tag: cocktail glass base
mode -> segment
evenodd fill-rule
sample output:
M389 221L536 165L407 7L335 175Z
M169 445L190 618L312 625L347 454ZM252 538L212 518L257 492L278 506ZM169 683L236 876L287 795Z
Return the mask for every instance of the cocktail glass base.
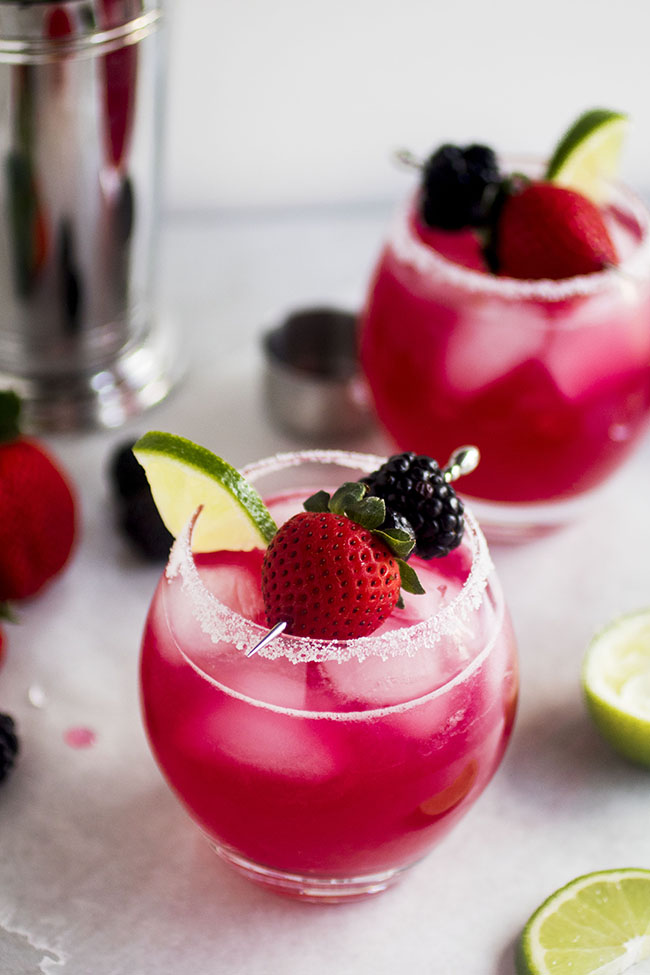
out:
M490 544L518 544L540 538L562 529L584 517L589 511L600 492L594 491L570 499L537 503L511 503L487 501L468 496L463 496L470 506Z
M306 902L325 904L340 904L368 898L382 892L397 882L408 867L395 868L374 874L356 877L328 877L308 874L302 875L274 869L256 863L227 847L210 840L210 844L215 851L224 861L249 880L276 893Z

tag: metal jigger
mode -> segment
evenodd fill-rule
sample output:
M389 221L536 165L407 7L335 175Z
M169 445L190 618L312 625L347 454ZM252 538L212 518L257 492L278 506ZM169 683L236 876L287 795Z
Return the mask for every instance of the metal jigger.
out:
M94 426L114 427L163 398L178 375L178 357L169 336L159 322L153 305L154 245L158 230L158 176L161 140L161 10L159 0L60 0L55 4L0 0L0 388L13 388L23 399L25 421L34 430L58 430Z

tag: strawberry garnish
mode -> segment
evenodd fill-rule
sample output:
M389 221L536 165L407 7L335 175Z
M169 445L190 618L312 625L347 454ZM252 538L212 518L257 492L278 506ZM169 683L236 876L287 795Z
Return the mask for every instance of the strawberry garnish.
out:
M502 275L520 279L562 279L601 271L618 264L618 255L598 207L579 192L547 182L529 182L519 186L507 196L499 208L491 249L496 258L496 270Z
M24 599L35 594L63 568L69 558L75 537L76 505L70 485L54 460L37 441L20 435L18 424L20 406L18 398L13 392L0 392L0 601Z
M413 549L416 540L402 529L378 530L385 518L386 511L383 499L366 497L366 484L355 482L342 485L331 498L326 492L320 492L304 503L305 510L283 524L273 538L266 552L262 568L262 592L269 627L284 621L290 634L326 639L354 639L374 632L401 602L400 587L417 594L423 591L415 572L403 561Z

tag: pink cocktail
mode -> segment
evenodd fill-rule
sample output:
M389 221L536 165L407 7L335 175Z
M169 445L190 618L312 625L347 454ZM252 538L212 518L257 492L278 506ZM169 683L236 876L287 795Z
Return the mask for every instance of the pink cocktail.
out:
M612 187L611 200L602 213L622 261L619 268L562 280L523 280L498 276L487 271L477 239L470 230L451 232L425 227L419 214L417 199L398 216L371 283L361 329L361 356L380 420L400 448L443 457L459 443L473 442L481 450L481 465L463 481L463 493L471 498L485 528L500 528L502 535L532 534L569 519L575 503L601 484L623 461L644 430L650 409L650 244L648 211L624 188Z
M404 595L405 609L396 611L371 637L336 642L283 635L249 658L245 653L267 632L260 590L261 551L191 555L188 532L178 539L153 600L144 635L141 664L143 713L153 752L170 785L221 856L252 879L283 892L311 900L334 901L381 891L435 844L479 796L501 760L514 720L517 683L515 644L507 611L481 532L469 515L462 545L444 558L427 562L412 558L427 594ZM321 487L333 487L378 467L381 459L357 454L314 452L276 457L243 471L265 498L278 524L299 510L304 499Z

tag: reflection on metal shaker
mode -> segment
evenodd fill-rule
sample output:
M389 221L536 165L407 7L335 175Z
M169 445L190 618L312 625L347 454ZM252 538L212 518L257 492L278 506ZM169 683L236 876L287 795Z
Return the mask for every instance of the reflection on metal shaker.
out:
M24 398L25 416L35 430L75 429L84 426L115 426L164 397L178 376L178 356L170 332L158 319L154 305L154 279L158 225L163 65L160 28L164 17L159 0L65 0L61 2L0 0L0 388L12 387Z

